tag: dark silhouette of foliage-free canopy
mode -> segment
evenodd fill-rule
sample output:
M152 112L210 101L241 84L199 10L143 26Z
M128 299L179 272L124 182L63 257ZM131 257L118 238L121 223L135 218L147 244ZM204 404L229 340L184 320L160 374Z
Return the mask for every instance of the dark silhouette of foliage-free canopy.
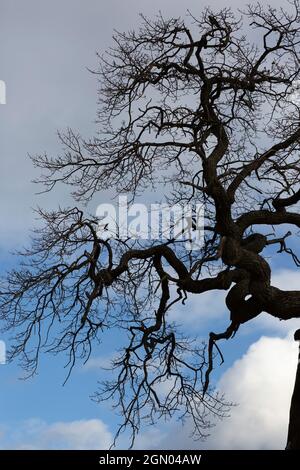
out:
M126 33L115 33L113 46L99 61L99 69L93 72L99 80L98 134L88 141L71 130L59 135L65 151L60 157L52 158L47 155L32 157L34 164L42 170L45 190L52 190L58 182L69 184L77 204L97 198L100 191L113 189L115 195L127 192L134 197L149 187L164 183L165 192L162 198L169 203L204 203L206 217L204 245L200 250L188 251L184 243L174 238L164 242L98 237L96 219L78 206L51 212L38 210L45 223L36 231L32 247L24 252L22 266L8 275L1 288L1 314L5 327L16 334L10 357L20 356L29 370L34 373L41 351L68 352L70 370L78 357L87 359L94 344L109 328L124 331L124 348L114 360L112 380L105 382L97 395L99 399L112 398L123 418L119 431L131 427L133 440L143 421L152 423L163 417L190 418L194 425L196 437L206 436L213 415L227 416L230 406L209 384L215 356L221 354L219 340L233 337L242 325L264 312L281 320L300 318L300 291L286 291L272 286L270 265L265 256L268 245L278 246L278 256L286 256L299 267L300 262L292 247L300 225L299 200L300 101L295 91L299 77L300 17L299 2L295 1L278 10L260 5L248 6L241 18L228 9L216 12L206 9L199 18L189 16L187 20L142 17L140 29ZM190 294L201 294L213 290L227 291L228 327L223 333L211 332L207 346L199 340L183 336L178 326L169 321L168 313L175 303L184 303ZM300 432L299 414L292 412L288 448L298 448ZM294 410L300 396L294 393Z

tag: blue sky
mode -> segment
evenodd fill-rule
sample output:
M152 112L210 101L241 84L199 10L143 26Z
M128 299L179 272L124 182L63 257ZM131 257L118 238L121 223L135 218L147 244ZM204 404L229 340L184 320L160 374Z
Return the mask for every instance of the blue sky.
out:
M160 10L167 16L185 15L188 8L196 15L205 3L194 0L154 0L150 2L133 0L88 1L68 0L42 2L35 0L0 0L0 79L5 81L7 88L7 105L0 105L0 146L1 164L0 205L1 213L0 236L0 266L3 273L15 263L9 251L20 247L28 240L28 231L35 223L32 208L37 205L48 208L55 208L59 202L67 206L70 200L65 188L58 188L51 194L36 196L37 188L30 182L36 175L27 154L47 152L54 155L60 151L56 131L68 126L79 130L85 135L91 135L95 128L97 83L87 69L97 67L96 51L103 52L111 43L113 29L126 30L138 24L140 12L152 16ZM293 381L295 348L290 336L297 322L285 325L275 320L263 317L241 329L240 334L222 347L227 362L214 374L214 380L223 386L230 400L232 395L241 403L239 419L234 411L233 418L227 420L226 426L222 423L206 444L195 443L189 436L189 423L181 433L181 440L171 439L178 424L172 423L143 431L137 442L138 447L176 447L196 448L203 445L214 448L251 445L255 448L283 448L287 423L286 411ZM101 348L95 349L89 367L78 364L66 385L62 387L66 374L64 357L42 357L37 377L26 380L20 380L24 373L17 363L0 365L0 448L104 448L109 445L118 419L109 404L98 405L89 398L97 388L97 381L101 374L99 366L109 359L111 338L107 338ZM191 320L187 320L186 329L202 338L212 329L221 331L227 323L221 295L207 294L201 298L192 298L187 306ZM278 286L298 286L300 278L287 256L273 256L272 264ZM256 426L269 431L268 441L258 433L245 444L243 433L235 440L230 438L232 430L246 422L250 406L259 411ZM287 391L280 389L280 373L277 382L270 381L270 386L279 388L273 402L266 403L260 391L264 383L280 368L287 377ZM254 398L244 403L242 397L250 376L252 380ZM209 5L228 6L228 2L213 0ZM180 322L183 310L176 310L172 315ZM272 407L284 410L272 417ZM231 6L242 6L243 2L232 1ZM250 433L251 429L244 424L244 434ZM126 447L125 437L118 445ZM244 377L243 383L236 378L238 374ZM244 364L245 375L238 369ZM262 357L263 345L268 352ZM260 407L267 411L261 417ZM270 1L276 6L279 1Z

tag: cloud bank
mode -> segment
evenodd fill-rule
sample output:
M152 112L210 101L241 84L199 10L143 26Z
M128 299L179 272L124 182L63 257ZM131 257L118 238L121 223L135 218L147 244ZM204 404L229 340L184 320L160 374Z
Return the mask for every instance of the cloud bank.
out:
M49 424L39 419L30 419L18 425L15 431L7 428L2 430L2 434L0 438L0 446L4 449L31 449L35 450L44 449L48 449L52 450L57 449L91 450L108 449L112 441L112 435L105 423L99 419L80 420L67 422L57 422Z
M297 345L289 335L285 339L280 338L262 337L250 347L245 355L234 363L224 374L218 384L218 388L225 393L227 398L238 405L231 410L231 417L220 422L212 430L211 435L205 443L191 441L190 433L192 429L190 425L180 428L173 429L161 444L163 448L226 449L240 450L247 449L284 449L286 441L290 401L293 387L297 361Z

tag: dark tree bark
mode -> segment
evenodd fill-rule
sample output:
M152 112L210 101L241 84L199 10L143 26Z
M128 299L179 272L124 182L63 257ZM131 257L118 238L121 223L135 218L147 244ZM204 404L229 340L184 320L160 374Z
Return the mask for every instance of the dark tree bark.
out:
M289 450L300 450L300 330L295 331L295 341L299 341L299 345L298 364L296 374L295 384L291 402L290 413L290 419L289 424L287 444L286 449Z

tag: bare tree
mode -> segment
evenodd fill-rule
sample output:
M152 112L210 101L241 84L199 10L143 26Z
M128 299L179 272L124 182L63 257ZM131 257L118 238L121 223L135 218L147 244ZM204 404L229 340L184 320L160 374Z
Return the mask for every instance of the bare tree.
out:
M113 188L116 195L127 191L133 198L146 188L162 181L170 190L164 195L168 203L204 203L206 217L204 244L200 250L187 250L182 240L170 239L163 243L100 237L97 233L97 218L76 207L52 212L38 211L46 225L36 231L31 248L23 253L23 266L9 274L1 290L1 314L7 328L16 334L10 357L20 356L29 370L35 372L40 351L67 351L71 369L77 357L88 358L93 345L107 329L116 328L126 332L127 343L114 362L114 380L105 383L98 395L99 399L112 397L124 417L120 429L131 427L133 440L143 421L154 422L161 417L190 417L195 425L195 436L204 436L209 428L211 414L226 416L230 406L209 384L216 354L222 356L217 341L233 337L241 325L265 312L281 320L300 317L300 291L284 291L271 285L271 267L262 252L270 245L279 245L278 253L288 256L299 267L300 260L287 243L287 237L297 234L300 222L297 206L300 199L299 179L300 113L297 85L299 78L300 14L299 1L295 0L279 10L250 5L238 18L229 8L216 13L207 8L199 20L189 15L187 21L158 17L151 21L143 16L140 30L125 33L115 33L113 47L99 61L101 66L94 72L99 80L99 134L87 141L70 129L59 137L65 149L61 157L36 156L32 162L44 172L41 180L49 191L61 182L71 185L74 198L80 203L95 198L99 191ZM177 301L183 304L190 294L200 294L212 290L227 290L228 328L224 333L210 333L207 349L198 339L184 338L176 326L168 321L168 311ZM299 448L299 415L292 413L288 448ZM287 231L276 234L285 224Z

